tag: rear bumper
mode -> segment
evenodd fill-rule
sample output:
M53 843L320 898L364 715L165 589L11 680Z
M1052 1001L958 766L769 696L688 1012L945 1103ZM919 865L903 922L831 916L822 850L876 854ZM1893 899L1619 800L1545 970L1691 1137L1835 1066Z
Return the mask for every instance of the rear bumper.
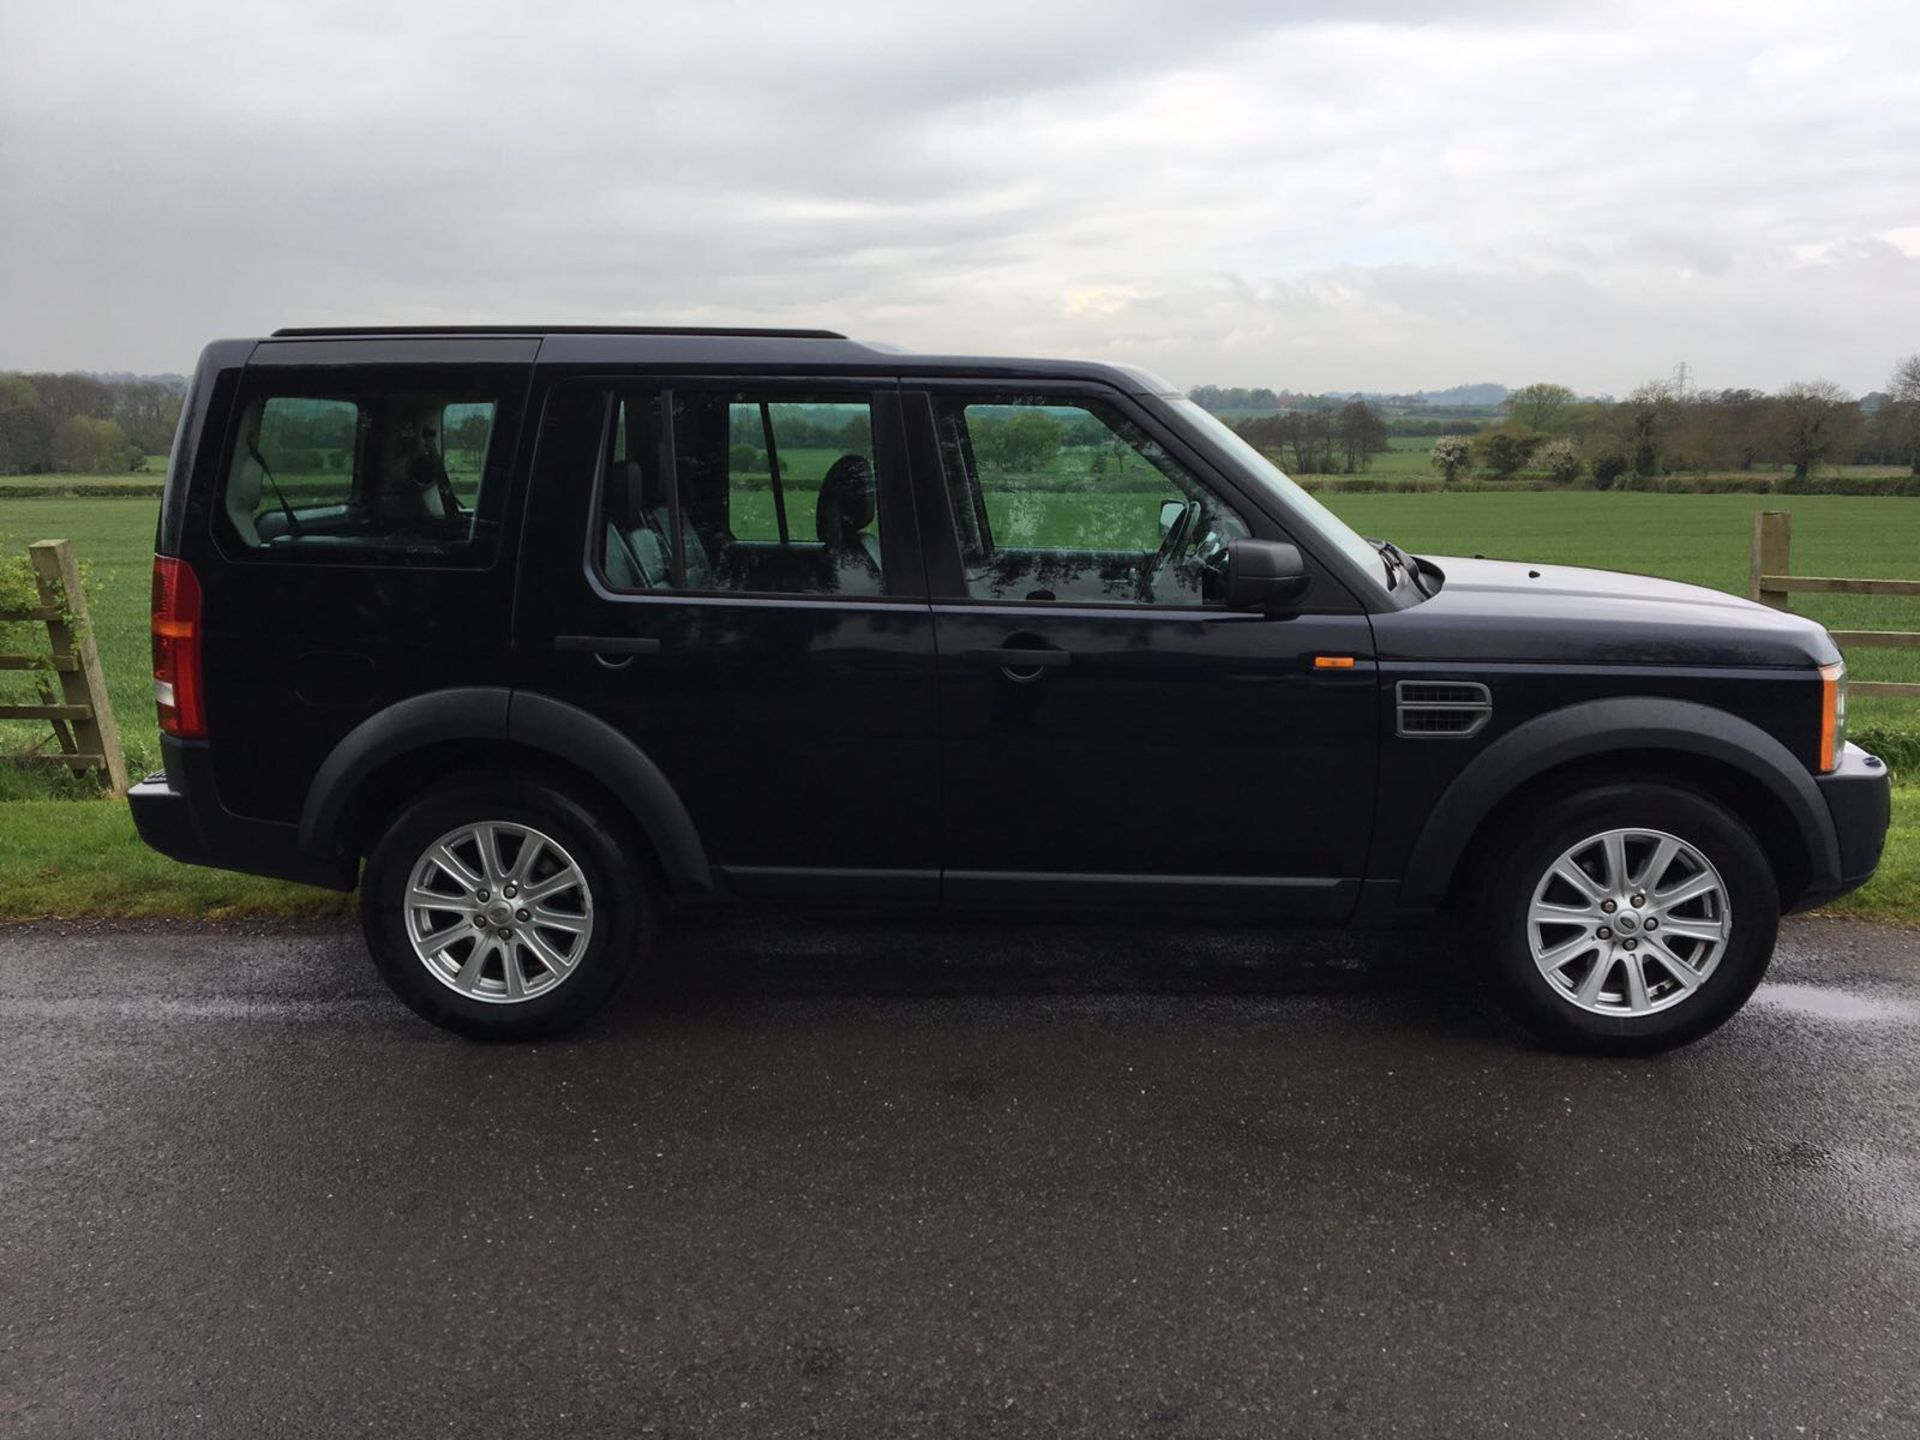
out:
M1850 743L1846 745L1840 765L1830 774L1815 779L1832 818L1840 862L1838 879L1813 887L1793 907L1802 910L1825 904L1860 887L1871 878L1879 863L1890 822L1891 775L1883 761Z
M162 748L167 767L131 788L127 797L137 831L148 846L180 862L302 882L338 890L350 890L357 880L357 865L351 857L317 858L298 848L297 827L233 815L218 805L206 746L163 738Z

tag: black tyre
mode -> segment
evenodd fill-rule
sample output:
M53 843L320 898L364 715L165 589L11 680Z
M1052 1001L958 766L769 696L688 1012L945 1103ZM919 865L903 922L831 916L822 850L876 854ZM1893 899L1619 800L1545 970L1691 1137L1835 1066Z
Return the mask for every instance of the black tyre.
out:
M1656 783L1623 783L1583 791L1545 805L1503 836L1484 873L1462 937L1505 1009L1550 1046L1591 1053L1648 1054L1689 1043L1719 1026L1742 1007L1764 975L1776 942L1779 916L1778 882L1756 839L1740 820L1701 794Z
M360 891L363 927L375 964L397 995L418 1015L444 1028L477 1039L517 1039L556 1034L585 1020L613 994L653 936L653 913L645 865L625 828L563 790L532 781L462 775L444 782L409 804L383 834L368 858Z

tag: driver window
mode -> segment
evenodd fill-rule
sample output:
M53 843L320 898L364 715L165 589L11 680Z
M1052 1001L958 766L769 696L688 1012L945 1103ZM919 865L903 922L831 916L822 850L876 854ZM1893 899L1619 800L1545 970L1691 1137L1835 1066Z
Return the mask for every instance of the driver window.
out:
M969 397L936 394L932 401L968 595L976 599L1098 604L1201 605L1223 600L1226 542L1251 533L1238 516L1190 472L1117 410L1096 401L1068 401L1046 396Z

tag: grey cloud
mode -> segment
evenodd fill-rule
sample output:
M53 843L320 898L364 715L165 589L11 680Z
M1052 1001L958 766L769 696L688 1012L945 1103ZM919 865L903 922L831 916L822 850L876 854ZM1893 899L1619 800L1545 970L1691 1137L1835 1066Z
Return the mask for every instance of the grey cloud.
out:
M1186 381L1404 386L1551 372L1581 387L1621 389L1678 357L1747 367L1726 382L1774 383L1817 369L1864 389L1920 336L1910 254L1881 236L1920 232L1920 74L1909 61L1920 23L1898 6L1810 20L1788 6L1712 10L1423 4L979 3L956 12L895 2L831 5L62 7L0 10L0 365L180 368L205 338L299 321L505 319L820 322L917 345L1129 355Z

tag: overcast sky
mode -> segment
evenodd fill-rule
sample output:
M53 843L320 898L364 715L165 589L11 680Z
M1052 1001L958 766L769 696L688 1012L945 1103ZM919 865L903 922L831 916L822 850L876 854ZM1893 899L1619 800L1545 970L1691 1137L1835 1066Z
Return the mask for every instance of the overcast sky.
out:
M817 324L920 348L1094 356L1140 362L1175 380L1312 389L1413 389L1486 379L1620 393L1685 361L1709 388L1827 377L1858 393L1883 385L1897 357L1920 349L1920 4L1475 4L980 0L956 4L465 3L0 3L0 367L185 370L206 339L300 323L488 321Z

